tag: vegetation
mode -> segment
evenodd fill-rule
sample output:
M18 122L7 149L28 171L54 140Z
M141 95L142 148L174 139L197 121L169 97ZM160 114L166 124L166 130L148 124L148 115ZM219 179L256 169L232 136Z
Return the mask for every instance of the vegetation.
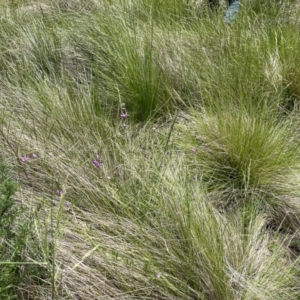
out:
M39 276L40 267L44 263L38 262L39 258L39 244L34 239L34 227L32 222L29 218L31 214L25 209L21 203L16 203L15 194L17 191L17 186L12 180L7 168L1 159L0 166L0 238L0 275L0 297L4 299L15 299L14 285L16 285L23 281L26 282L23 278L31 275Z
M224 6L210 12L205 1L187 0L83 0L20 1L0 1L0 80L1 98L0 133L1 143L0 190L0 299L198 299L209 300L300 299L299 274L300 232L300 151L299 127L300 101L300 1L242 1L237 19L229 25L223 22Z

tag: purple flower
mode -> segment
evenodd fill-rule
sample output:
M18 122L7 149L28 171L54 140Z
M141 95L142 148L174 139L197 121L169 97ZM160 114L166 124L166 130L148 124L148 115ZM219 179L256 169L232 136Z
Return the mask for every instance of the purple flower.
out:
M156 278L159 278L157 279L161 278L161 274L159 272L157 275L156 273Z
M23 163L29 160L29 156L26 154L26 155L22 157L21 156L19 160L22 164Z
M196 153L196 150L193 148L190 150L194 153Z
M29 155L27 154L19 158L19 160L22 164L23 163L27 161L31 159L30 158L36 159L38 156L34 153L33 153Z
M121 118L122 119L126 119L127 115L126 112L121 112L120 116Z
M103 161L97 158L92 160L92 164L97 168L98 168L102 165Z
M60 196L63 194L63 190L62 189L58 189L56 192L57 195Z

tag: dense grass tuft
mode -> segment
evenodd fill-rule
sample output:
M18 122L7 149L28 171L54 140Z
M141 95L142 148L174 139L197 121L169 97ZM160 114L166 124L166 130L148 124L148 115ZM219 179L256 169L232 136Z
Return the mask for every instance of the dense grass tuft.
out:
M214 193L218 191L221 196L218 200L220 206L233 206L238 203L243 205L244 201L248 201L249 195L263 195L264 199L262 205L266 206L267 210L282 216L282 220L290 214L294 218L299 219L299 208L298 203L299 195L297 191L299 168L299 141L296 134L296 129L289 120L282 120L278 125L278 119L264 117L261 112L252 117L240 110L216 114L204 113L196 113L186 121L186 125L180 125L180 144L184 145L191 160L191 168L197 171L198 177L202 177L207 184L210 191Z

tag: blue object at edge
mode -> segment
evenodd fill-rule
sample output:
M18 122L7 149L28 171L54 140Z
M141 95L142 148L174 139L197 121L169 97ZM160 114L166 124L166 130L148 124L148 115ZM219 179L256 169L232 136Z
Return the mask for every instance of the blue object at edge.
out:
M230 3L228 8L225 13L224 20L225 23L231 23L235 19L238 12L240 2L239 0L235 0Z

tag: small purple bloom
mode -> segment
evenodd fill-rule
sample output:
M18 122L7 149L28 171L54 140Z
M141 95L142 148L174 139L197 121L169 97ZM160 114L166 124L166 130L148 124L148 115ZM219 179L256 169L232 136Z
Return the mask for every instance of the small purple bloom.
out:
M190 150L194 153L196 153L196 150L193 148Z
M26 154L25 156L21 157L19 158L21 159L19 159L21 163L23 163L29 160L29 156Z
M157 279L161 278L161 274L159 272L157 275L156 273L156 278L159 278Z
M30 156L35 159L36 157L37 159L37 155L34 153Z
M103 161L97 158L98 159L94 159L93 158L92 163L96 168L98 168L102 165Z
M120 115L121 119L126 119L127 115L126 112L122 112Z
M63 190L62 189L58 189L56 192L58 196L61 196L63 194Z

